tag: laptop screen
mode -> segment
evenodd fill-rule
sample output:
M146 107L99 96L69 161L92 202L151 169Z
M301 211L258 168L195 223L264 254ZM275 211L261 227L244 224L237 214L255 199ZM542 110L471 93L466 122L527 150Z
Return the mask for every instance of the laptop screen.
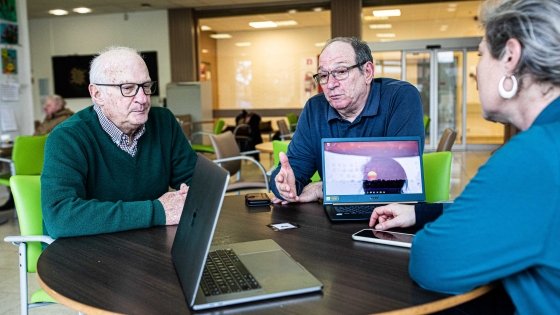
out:
M425 201L422 160L419 143L420 137L385 137L381 138L326 138L322 140L323 158L323 191L325 203L359 203L378 202L382 203L395 202Z

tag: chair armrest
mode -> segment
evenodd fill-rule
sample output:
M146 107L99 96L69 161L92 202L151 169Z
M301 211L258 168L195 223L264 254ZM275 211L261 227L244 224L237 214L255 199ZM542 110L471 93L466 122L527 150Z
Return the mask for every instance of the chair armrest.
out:
M295 133L289 133L291 134L281 135L280 134L280 138L283 140L285 140L287 138L292 138L294 134Z
M252 162L257 165L263 174L263 176L266 187L267 192L271 192L270 191L268 180L267 172L262 165L262 164L253 158L245 156L235 156L237 157L232 157L213 160L214 163L220 164L220 163L233 161L240 160L247 160Z
M253 150L249 151L245 151L239 153L242 155L251 155L260 153L260 151L258 150Z
M0 162L11 163L12 163L14 162L10 159L6 158L0 158Z
M50 244L55 241L51 237L44 235L39 235L35 236L8 236L4 238L4 241L13 243L16 245L19 245L15 243L39 242Z

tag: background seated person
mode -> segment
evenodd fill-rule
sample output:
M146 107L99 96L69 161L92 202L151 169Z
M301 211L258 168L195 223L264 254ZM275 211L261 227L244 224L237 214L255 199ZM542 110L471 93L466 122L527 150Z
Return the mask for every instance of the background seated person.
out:
M197 156L190 146L173 114L168 109L160 107L151 108L150 95L155 92L157 82L152 82L145 63L141 56L133 49L125 47L111 47L94 58L91 64L89 91L94 105L80 111L58 126L48 137L45 152L45 162L41 179L44 232L54 238L106 233L164 225L177 224L181 215ZM169 193L169 186L177 190Z
M35 136L44 135L49 133L59 124L67 119L75 113L67 108L65 108L66 102L61 96L55 94L48 97L43 107L46 116L44 120L38 124L36 126L34 134Z
M376 208L371 217L370 226L380 229L417 225L424 228L417 233L412 244L409 269L411 277L422 287L439 292L455 294L467 292L479 286L499 280L509 296L495 307L501 311L510 309L512 300L516 314L557 314L560 309L560 204L558 197L560 187L560 53L560 0L543 1L511 0L497 4L493 2L484 3L480 17L486 33L479 47L480 59L477 68L477 81L484 119L513 125L522 131L495 152L452 204L424 205L423 208L396 204Z
M322 197L322 182L309 183L313 174L318 171L322 179L322 171L321 138L413 136L419 136L422 144L424 143L424 131L422 105L418 89L407 82L386 78L374 78L374 66L370 48L366 43L355 38L338 37L328 41L320 54L318 72L313 78L321 85L324 92L311 97L307 102L300 116L295 133L289 146L288 155L280 152L280 164L271 176L270 186L275 195L271 200L276 203L301 202L315 201Z

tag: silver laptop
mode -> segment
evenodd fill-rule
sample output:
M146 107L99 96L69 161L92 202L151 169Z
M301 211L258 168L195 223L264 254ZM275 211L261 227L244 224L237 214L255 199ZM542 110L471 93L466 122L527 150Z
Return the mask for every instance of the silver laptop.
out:
M322 290L322 284L272 240L263 240L210 247L229 178L229 173L199 153L198 158L189 190L171 251L172 259L186 299L189 306L196 310L236 304L272 298L318 291Z
M380 137L378 138L323 138L322 143L323 165L323 199L325 210L332 221L369 220L373 209L377 206L395 202L402 203L412 203L425 202L425 196L422 157L419 137Z

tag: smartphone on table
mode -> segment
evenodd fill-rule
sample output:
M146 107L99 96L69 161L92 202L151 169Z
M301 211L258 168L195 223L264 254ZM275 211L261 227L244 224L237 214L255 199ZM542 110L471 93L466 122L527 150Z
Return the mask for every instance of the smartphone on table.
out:
M352 237L355 240L397 246L410 248L411 246L414 235L410 234L388 231L381 231L373 229L365 229L353 234Z
M270 205L270 199L266 193L247 193L245 196L245 201L247 206L266 206Z

